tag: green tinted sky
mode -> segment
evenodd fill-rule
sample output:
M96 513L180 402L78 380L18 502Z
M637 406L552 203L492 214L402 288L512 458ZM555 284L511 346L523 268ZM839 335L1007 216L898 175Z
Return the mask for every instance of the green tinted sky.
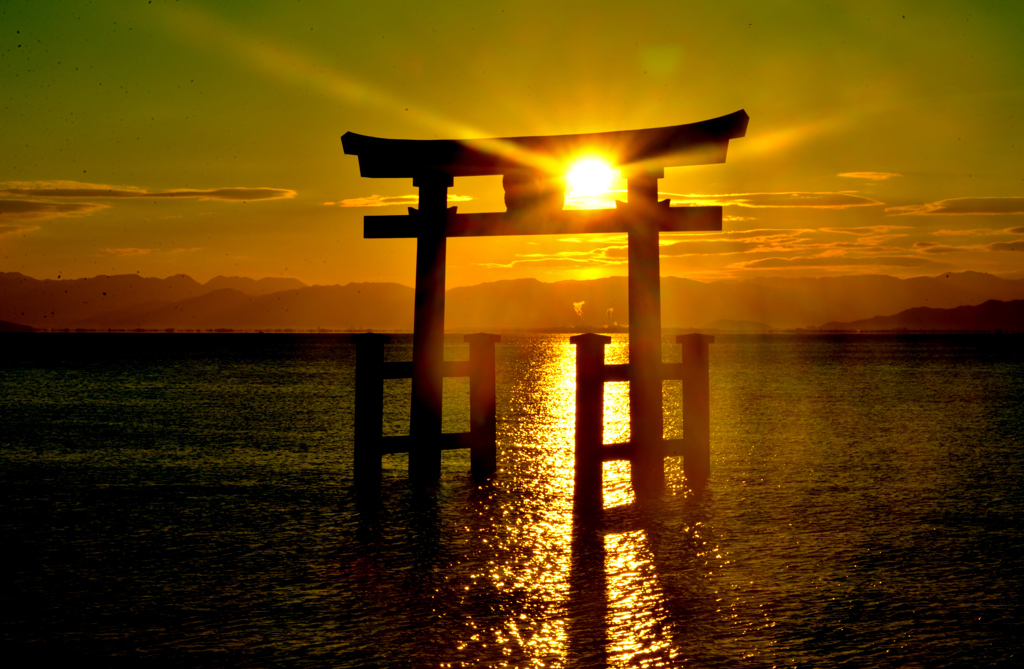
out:
M697 121L745 108L751 118L747 138L733 141L725 165L670 169L660 189L679 201L723 201L727 219L724 234L667 238L662 273L697 278L883 273L904 276L971 270L1024 277L1024 11L1018 3L864 2L321 2L52 2L9 0L0 5L0 269L47 279L113 273L274 276L294 276L310 283L389 280L412 284L413 242L361 239L361 218L365 213L402 213L400 207L355 207L415 193L409 180L364 180L338 140L346 130L383 137L444 138L570 133L650 127ZM533 237L449 242L449 286L525 276L547 280L624 274L622 239ZM501 190L493 179L457 179L452 194L474 198L459 202L460 211L501 210Z

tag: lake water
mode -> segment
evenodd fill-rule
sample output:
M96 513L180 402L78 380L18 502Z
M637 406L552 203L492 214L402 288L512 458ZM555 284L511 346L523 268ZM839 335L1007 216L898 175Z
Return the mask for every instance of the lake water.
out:
M687 491L678 460L666 459L668 492L658 503L633 504L626 463L606 463L604 525L573 524L572 507L573 350L566 335L505 335L498 347L499 475L482 486L468 476L468 453L445 452L441 482L427 490L408 486L403 455L386 456L379 506L361 503L351 489L353 352L344 335L33 334L1 336L6 351L0 364L0 528L5 566L0 633L4 648L72 662L99 656L174 666L529 666L860 667L1014 666L1020 662L1024 631L1024 339L1010 336L719 336L711 348L712 477L703 494ZM626 385L609 384L606 396L606 442L628 437ZM447 379L445 431L468 430L467 381ZM385 434L406 432L409 381L389 381ZM680 436L678 385L665 382L666 436ZM626 361L625 335L608 347L608 362ZM398 336L388 355L408 360L411 340ZM449 335L448 359L468 357L460 336ZM678 361L678 348L666 336L665 359Z

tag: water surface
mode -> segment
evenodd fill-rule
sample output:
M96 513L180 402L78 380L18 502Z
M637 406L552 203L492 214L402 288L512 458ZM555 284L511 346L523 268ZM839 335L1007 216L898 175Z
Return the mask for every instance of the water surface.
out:
M573 350L565 335L505 335L498 347L499 474L491 484L476 485L468 475L468 453L445 452L439 485L423 491L407 485L404 455L386 456L379 503L360 502L351 490L353 352L343 335L3 335L8 354L0 364L0 488L4 510L0 531L7 558L0 635L5 644L44 656L150 658L190 666L889 666L1011 665L1019 662L1024 572L1022 445L1024 430L1024 358L1018 337L1002 336L719 336L711 348L712 480L701 495L687 491L680 462L667 459L668 492L657 504L634 504L624 462L605 465L606 520L599 526L572 521ZM606 442L628 439L626 384L607 385ZM447 379L445 431L468 430L467 382ZM389 381L385 434L406 433L409 381ZM681 436L678 384L665 382L666 436ZM615 336L607 361L625 362L626 337ZM408 360L410 340L400 336L387 354ZM469 349L449 335L448 359L467 358ZM665 359L678 360L678 349L665 337Z

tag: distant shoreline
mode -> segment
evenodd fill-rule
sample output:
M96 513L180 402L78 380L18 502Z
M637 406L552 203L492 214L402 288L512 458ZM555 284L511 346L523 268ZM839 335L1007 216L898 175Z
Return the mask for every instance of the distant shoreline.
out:
M393 335L412 335L411 330L345 329L233 329L229 328L189 329L168 328L164 329L101 329L79 328L42 329L5 322L0 324L0 334L230 334L314 334L347 335L371 332ZM901 329L855 330L819 330L803 328L762 331L751 331L690 328L664 328L662 335L685 334L767 336L779 335L800 336L833 335L1024 335L1024 329L926 330ZM568 334L590 332L602 334L628 334L628 328L605 329L601 328L555 328L490 329L486 328L446 330L445 334L463 334L482 331L498 334Z

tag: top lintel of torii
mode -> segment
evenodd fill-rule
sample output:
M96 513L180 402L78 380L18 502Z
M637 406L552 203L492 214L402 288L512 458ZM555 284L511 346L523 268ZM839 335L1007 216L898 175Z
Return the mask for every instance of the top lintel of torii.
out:
M361 176L368 178L415 178L438 174L454 177L516 174L520 172L561 173L568 161L583 154L597 154L627 173L657 172L666 167L724 163L729 140L745 136L749 117L743 109L729 115L689 124L636 130L581 134L465 140L410 140L377 138L348 132L341 138L345 154L358 156Z

